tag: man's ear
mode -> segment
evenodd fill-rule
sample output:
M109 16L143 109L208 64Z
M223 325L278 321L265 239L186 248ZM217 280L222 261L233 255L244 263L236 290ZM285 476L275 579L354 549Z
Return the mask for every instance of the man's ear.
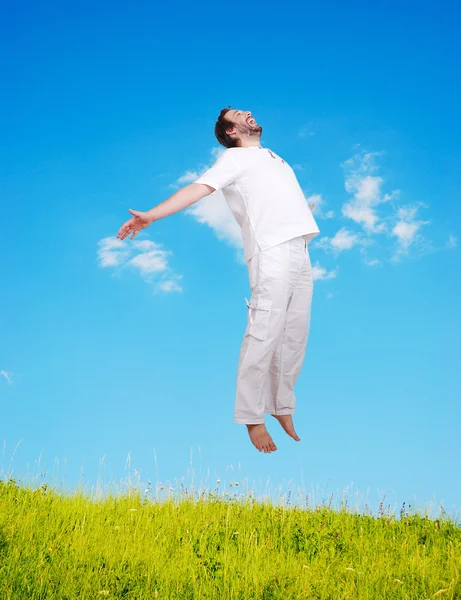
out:
M227 129L226 132L227 135L230 135L236 133L235 128L235 127L230 128L232 129Z

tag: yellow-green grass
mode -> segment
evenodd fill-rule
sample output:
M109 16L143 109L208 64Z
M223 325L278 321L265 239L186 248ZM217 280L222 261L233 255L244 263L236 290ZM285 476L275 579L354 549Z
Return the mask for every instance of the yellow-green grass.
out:
M352 512L343 506L336 510L324 505L309 509L256 501L253 496L226 498L212 492L198 495L185 489L180 498L167 498L161 501L146 500L137 489L127 489L122 495L109 495L96 501L80 491L66 494L46 487L35 489L11 481L0 481L0 600L60 600L114 598L128 600L174 599L265 600L311 599L390 600L398 599L461 598L461 528L444 513L435 519L401 510L400 519L383 513L376 517Z

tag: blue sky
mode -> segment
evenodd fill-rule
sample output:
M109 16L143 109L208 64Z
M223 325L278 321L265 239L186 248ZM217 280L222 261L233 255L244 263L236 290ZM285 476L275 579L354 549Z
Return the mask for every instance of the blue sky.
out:
M0 371L2 470L24 479L58 479L70 488L79 482L118 481L133 473L155 485L194 479L210 486L243 480L258 494L302 489L318 498L348 494L350 504L377 506L383 497L396 512L402 504L459 514L461 493L460 258L460 52L455 40L456 7L433 3L283 5L283 11L269 11L265 5L113 3L6 3L0 45L9 56L0 103L3 116L0 179L3 218ZM233 423L236 367L247 318L248 277L238 231L219 192L145 230L133 242L114 238L130 209L147 210L205 171L222 151L212 132L219 110L227 105L252 112L263 127L262 145L273 149L294 168L307 199L313 199L321 234L309 246L316 277L308 351L296 389L298 406L295 421L301 443L288 439L273 418L267 425L279 449L270 455L258 454L247 437L246 428Z

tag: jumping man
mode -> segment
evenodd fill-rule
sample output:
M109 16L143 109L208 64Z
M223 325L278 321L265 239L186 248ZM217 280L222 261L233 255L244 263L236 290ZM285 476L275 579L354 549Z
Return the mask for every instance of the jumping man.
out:
M292 168L278 154L260 144L262 129L250 112L229 108L221 110L215 126L215 135L219 143L226 148L212 167L192 183L180 189L163 202L146 212L128 210L134 216L123 224L116 237L123 240L132 233L131 239L153 222L185 209L216 190L221 190L235 219L241 228L245 260L248 269L251 297L247 301L248 321L240 352L237 375L234 421L246 425L252 442L258 450L269 453L277 449L265 426L264 416L268 413L278 420L285 432L295 440L300 441L295 431L292 418L296 405L294 388L304 360L308 337L313 289L312 267L307 245L320 232L308 205Z

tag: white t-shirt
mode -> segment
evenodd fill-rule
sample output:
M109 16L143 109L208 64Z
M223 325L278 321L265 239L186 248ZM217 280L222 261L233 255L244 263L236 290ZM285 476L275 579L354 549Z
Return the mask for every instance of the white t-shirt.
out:
M222 192L242 232L245 261L250 260L258 248L263 251L295 237L305 235L308 242L320 232L292 168L280 157L269 149L255 146L244 148L228 148L220 155L215 164L198 178L194 183L206 184Z

